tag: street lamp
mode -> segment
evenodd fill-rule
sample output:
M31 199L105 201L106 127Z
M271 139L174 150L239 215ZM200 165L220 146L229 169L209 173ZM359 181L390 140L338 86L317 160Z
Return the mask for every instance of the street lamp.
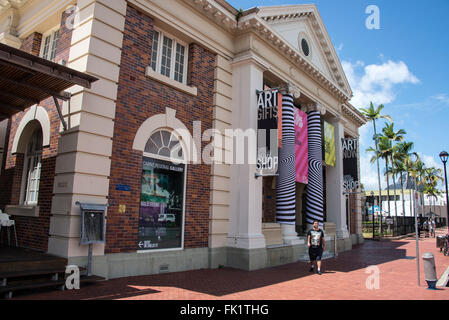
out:
M372 213L373 229L373 235L372 237L374 241L375 235L375 212L374 207L375 203L374 196L374 192L372 191L370 192L373 203L372 208Z
M447 214L448 214L447 219L448 231L449 229L449 210L448 191L448 184L447 179L446 164L448 160L448 154L446 151L442 151L439 155L440 158L444 165L445 182L446 194L446 200Z

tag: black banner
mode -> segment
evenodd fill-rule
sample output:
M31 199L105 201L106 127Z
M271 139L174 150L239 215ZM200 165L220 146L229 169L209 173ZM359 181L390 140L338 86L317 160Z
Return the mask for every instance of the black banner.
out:
M357 189L360 185L358 173L358 161L359 147L359 143L358 139L350 138L342 138L343 163L344 187L345 190Z

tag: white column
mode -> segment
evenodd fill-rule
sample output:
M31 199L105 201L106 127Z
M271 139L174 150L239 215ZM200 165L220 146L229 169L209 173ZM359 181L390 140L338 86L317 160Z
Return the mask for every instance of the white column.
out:
M87 256L87 246L79 246L80 228L80 208L74 203L79 202L102 204L108 203L109 181L111 164L112 142L121 58L121 53L127 5L125 0L106 1L102 0L78 0L79 22L73 30L68 66L76 70L90 74L99 79L88 90L77 85L69 89L72 94L70 109L66 102L63 107L63 115L69 127L67 131L61 132L56 163L50 226L49 253L66 257L80 257ZM104 244L96 244L93 248L93 255L104 255Z
M248 164L248 158L246 155L244 164L231 164L230 216L229 230L227 240L227 246L238 248L247 249L266 248L265 238L262 232L262 178L255 179L256 167L255 161L257 144L248 144L247 153L253 155L252 164ZM253 130L257 138L257 115L258 115L256 90L263 90L263 73L268 67L266 62L251 53L247 53L234 59L232 66L233 77L232 126L232 130L240 129L244 132L248 129ZM234 160L238 151L234 142Z
M340 119L334 119L333 121L329 121L335 128L335 139L336 163L335 167L329 166L326 167L326 203L327 221L332 222L336 224L336 232L338 238L349 238L349 233L347 228L346 215L346 196L342 193L344 192L343 185L343 156L341 139L344 138L344 127Z

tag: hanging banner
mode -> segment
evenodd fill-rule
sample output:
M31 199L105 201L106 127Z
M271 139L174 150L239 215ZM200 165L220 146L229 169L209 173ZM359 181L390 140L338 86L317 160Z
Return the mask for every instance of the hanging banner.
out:
M275 175L278 170L278 164L279 160L278 155L278 148L282 148L282 96L278 90L270 90L267 87L267 90L261 91L257 91L258 123L257 152L257 168L260 174L265 175Z
M359 144L358 139L348 138L342 138L343 163L344 187L345 190L351 190L359 188L360 184L358 174L358 164Z
M295 174L296 182L306 184L308 184L308 139L307 118L307 114L295 107L294 113L295 133Z
M335 127L325 121L323 122L324 126L324 132L325 154L325 162L327 165L334 166L336 165L335 141Z

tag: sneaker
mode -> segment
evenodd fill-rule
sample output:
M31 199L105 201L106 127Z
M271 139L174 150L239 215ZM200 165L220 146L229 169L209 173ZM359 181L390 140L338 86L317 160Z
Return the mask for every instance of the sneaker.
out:
M309 271L310 272L314 272L314 267L311 267Z
M317 272L318 275L322 275L321 271L319 269Z

